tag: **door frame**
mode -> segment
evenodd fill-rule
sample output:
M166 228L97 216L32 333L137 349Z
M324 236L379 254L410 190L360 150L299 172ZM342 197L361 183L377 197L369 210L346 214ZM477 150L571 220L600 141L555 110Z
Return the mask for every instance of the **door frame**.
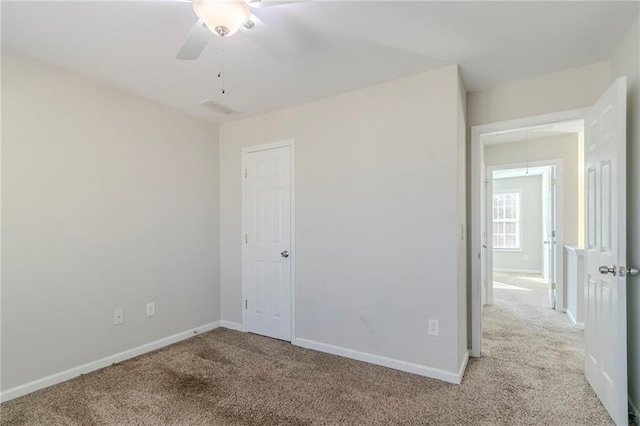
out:
M470 340L471 344L470 357L481 357L482 335L482 301L481 290L482 286L481 267L482 240L481 229L481 205L480 201L482 192L481 167L481 155L485 147L480 137L484 134L549 124L554 122L584 119L590 108L577 109L505 121L475 126L471 126L471 244L470 248L471 276L471 289L469 293L471 298L471 315Z
M486 179L488 183L485 193L487 210L486 215L487 245L486 249L490 273L489 277L493 278L493 245L491 219L489 213L492 208L492 201L489 197L493 194L493 189L491 185L493 182L493 172L500 170L520 169L528 167L555 167L556 179L556 185L554 209L555 216L556 246L555 254L556 270L556 306L555 310L559 312L565 312L564 303L564 280L563 249L564 245L563 238L563 163L562 159L552 159L548 160L531 161L526 163L515 163L492 166L487 166L487 175ZM487 280L486 299L487 304L493 304L493 287L492 280Z
M243 330L248 332L247 321L247 314L244 302L248 295L246 272L246 251L245 236L247 229L245 209L247 205L246 200L247 193L245 173L247 162L247 156L252 153L274 149L278 148L289 147L291 151L290 178L290 211L291 215L290 228L290 253L289 257L291 272L291 284L290 288L291 292L291 316L290 321L291 333L290 340L293 344L296 338L295 329L295 320L296 316L295 305L295 291L296 287L295 282L296 272L295 223L295 146L295 139L287 139L285 140L246 147L242 149L242 155L240 177L242 184L241 217L242 223L241 243L242 269L242 294L241 305Z

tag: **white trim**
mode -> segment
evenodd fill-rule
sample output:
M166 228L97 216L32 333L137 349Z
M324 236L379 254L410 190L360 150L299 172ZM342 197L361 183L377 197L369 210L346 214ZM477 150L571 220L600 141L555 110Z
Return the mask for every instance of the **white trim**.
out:
M469 361L470 354L469 350L466 350L463 359L457 374L457 377L459 377L459 382L457 382L457 385L461 383Z
M538 274L543 275L543 271L537 270L532 270L516 269L512 269L494 268L494 271L499 272L512 273L533 274Z
M245 332L246 332L246 330L244 324L240 323L222 320L220 322L220 327L225 328L236 331Z
M240 171L242 184L242 201L241 205L242 223L242 233L240 237L243 241L246 233L245 212L246 179L244 177L244 171L246 167L246 156L250 153L285 147L289 147L291 156L290 169L290 213L291 217L290 232L290 256L289 256L291 268L291 313L290 322L291 332L290 340L292 343L295 339L295 323L296 313L295 308L296 294L295 290L296 288L295 279L296 275L295 216L295 180L295 139L287 139L285 140L246 147L242 149L242 158ZM243 242L241 251L242 263L242 297L241 301L242 321L242 329L238 331L247 331L247 325L246 310L244 305L244 301L247 296L247 286L245 274L245 245Z
M481 357L482 335L482 297L481 288L482 284L481 269L481 257L482 247L480 203L480 199L482 192L481 165L481 156L483 145L481 139L482 134L528 127L556 122L583 119L590 108L578 109L494 123L471 127L471 246L470 250L471 268L471 356Z
M565 312L569 319L571 323L574 327L578 329L583 330L585 329L585 325L586 324L577 322L575 318L571 312L570 313L569 309L566 309Z
M566 250L574 252L578 256L584 256L585 250L585 249L580 247L574 246L565 245L564 247Z
M30 393L77 377L84 374L130 359L192 337L197 334L203 333L218 328L221 322L217 321L167 337L94 361L60 372L8 389L0 394L0 402L4 402Z
M423 376L437 379L456 384L460 384L468 361L469 353L467 351L458 372L451 372L444 370L419 364L408 362L345 348L301 338L297 338L292 342L294 345L309 349L357 360Z

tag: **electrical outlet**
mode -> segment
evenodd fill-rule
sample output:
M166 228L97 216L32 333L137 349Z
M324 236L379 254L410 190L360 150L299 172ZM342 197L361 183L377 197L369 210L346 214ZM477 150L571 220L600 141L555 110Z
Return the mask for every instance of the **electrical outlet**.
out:
M147 317L154 316L155 314L155 303L153 302L151 302L146 305L146 309Z
M123 309L118 309L114 311L114 325L119 325L124 323L124 314Z
M431 319L429 319L428 324L428 334L434 336L439 336L439 320Z

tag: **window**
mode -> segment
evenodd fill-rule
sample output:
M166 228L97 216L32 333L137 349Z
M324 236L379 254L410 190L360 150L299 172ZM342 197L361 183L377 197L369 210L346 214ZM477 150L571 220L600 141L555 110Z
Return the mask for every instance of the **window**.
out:
M493 249L499 249L517 250L521 248L520 233L520 191L510 191L512 192L496 193L493 196Z

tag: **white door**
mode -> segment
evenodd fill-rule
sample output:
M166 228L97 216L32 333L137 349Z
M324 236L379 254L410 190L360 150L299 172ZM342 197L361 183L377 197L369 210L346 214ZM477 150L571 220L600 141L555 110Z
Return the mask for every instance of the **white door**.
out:
M587 290L586 341L585 373L589 382L617 425L628 425L626 302L626 95L626 78L619 78L607 91L591 110L585 119L586 253L585 263Z
M292 183L292 146L286 146L268 149L245 151L244 249L245 313L246 327L247 331L283 340L291 341L292 263L291 259Z
M558 295L556 287L557 279L556 256L556 174L554 166L549 166L548 171L543 174L543 182L545 186L543 194L543 242L544 246L543 249L546 279L548 283L548 297L551 308L556 309L558 301Z
M483 234L484 264L483 266L486 271L486 282L484 283L485 297L482 302L487 305L492 305L494 302L493 294L494 280L494 245L493 241L494 227L493 223L494 215L494 203L493 196L494 192L493 187L494 182L493 177L493 171L492 168L490 172L486 172L485 183L485 187L486 197L483 204L484 210L484 214L486 218L485 225L485 229ZM487 232L491 229L491 233Z
M481 175L482 187L480 200L481 206L480 210L481 240L482 248L479 255L481 259L480 267L481 275L481 296L482 304L481 310L482 312L487 301L487 292L489 280L488 279L489 270L487 260L488 247L487 240L488 231L487 212L487 196L488 198L487 190L488 184L486 167L483 162L481 166Z

